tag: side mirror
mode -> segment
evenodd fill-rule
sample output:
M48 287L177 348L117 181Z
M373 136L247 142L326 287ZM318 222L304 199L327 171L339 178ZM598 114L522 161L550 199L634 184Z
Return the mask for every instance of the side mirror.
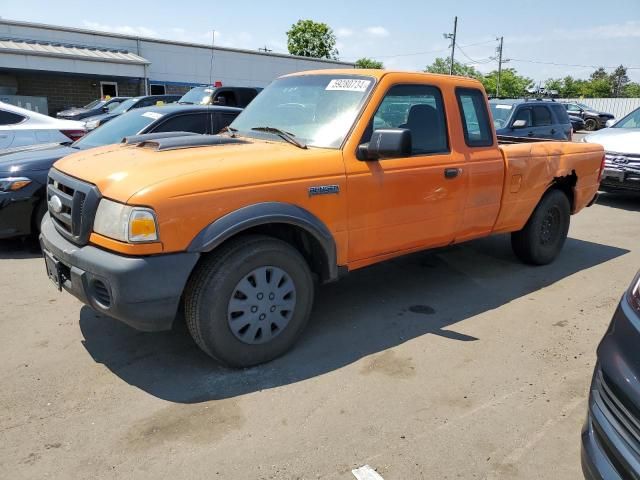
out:
M226 104L226 98L221 96L219 97L217 97L213 102L214 105L225 106Z
M522 119L518 119L513 122L511 128L515 129L519 129L527 127L527 121Z
M359 145L357 152L357 159L364 161L373 161L386 158L392 158L407 157L411 155L412 147L411 131L409 129L395 128L390 129L380 129L373 132L369 142Z
M102 109L103 112L106 113L110 112L110 106L103 106Z

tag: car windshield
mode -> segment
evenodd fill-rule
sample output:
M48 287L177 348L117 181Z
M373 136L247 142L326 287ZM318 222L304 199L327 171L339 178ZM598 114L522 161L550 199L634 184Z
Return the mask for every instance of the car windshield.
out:
M585 110L589 110L590 111L594 110L593 107L591 107L587 105L579 103L575 104L578 105L581 109Z
M137 109L119 116L111 121L92 131L71 145L75 148L85 149L117 143L118 143L125 137L139 134L142 130L155 121L161 118L163 114L153 111L144 111L147 109Z
M127 100L126 100L118 105L118 106L109 112L109 113L114 114L120 114L125 112L129 110L134 105L140 100L136 98L132 98Z
M490 103L490 107L493 118L494 128L500 128L504 127L507 123L511 115L514 106L510 104Z
M96 99L83 107L81 108L87 109L89 110L94 108L107 102L104 102L106 101L100 99Z
M178 103L182 103L199 105L200 104L205 105L210 103L210 99L215 89L211 87L195 87L181 97Z
M639 108L624 117L614 125L613 124L612 128L624 128L628 129L635 128L640 128L640 108Z
M272 132L264 131L265 127L272 129L279 129L295 137L297 141L307 145L325 148L339 148L352 126L375 82L373 78L359 75L340 75L319 74L286 77L276 80L258 95L230 126L240 135L257 138L284 141ZM256 131L257 127L263 131Z

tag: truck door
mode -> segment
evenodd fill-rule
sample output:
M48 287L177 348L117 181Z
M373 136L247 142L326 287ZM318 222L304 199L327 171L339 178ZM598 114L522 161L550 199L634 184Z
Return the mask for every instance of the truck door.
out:
M464 198L466 177L463 156L452 150L444 98L438 86L415 83L394 84L384 76L376 91L385 92L383 97L375 96L344 150L347 177L349 230L349 262L355 267L370 263L375 259L410 250L449 244L453 241L461 215ZM411 130L412 142L411 156L373 161L359 161L356 156L357 146L370 140L373 130L384 128L405 128Z

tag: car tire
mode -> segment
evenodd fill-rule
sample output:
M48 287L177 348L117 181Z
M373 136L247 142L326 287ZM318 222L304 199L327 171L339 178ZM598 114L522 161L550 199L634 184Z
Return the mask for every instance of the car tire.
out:
M47 212L48 208L47 206L46 199L42 199L36 206L34 210L33 216L33 220L32 231L33 235L39 235L41 231L41 224L44 216Z
M287 352L301 335L310 317L314 294L314 282L309 266L300 252L286 242L268 236L252 235L240 237L226 244L202 259L192 274L185 290L184 302L185 319L191 335L199 347L206 353L224 365L236 368L248 367L270 361Z
M598 122L594 119L590 118L585 120L585 130L590 131L594 131L598 129Z
M535 265L543 265L551 263L561 251L567 237L570 223L570 204L566 194L559 189L552 189L545 194L537 206L523 229L512 233L511 242L513 250L517 257L525 263Z

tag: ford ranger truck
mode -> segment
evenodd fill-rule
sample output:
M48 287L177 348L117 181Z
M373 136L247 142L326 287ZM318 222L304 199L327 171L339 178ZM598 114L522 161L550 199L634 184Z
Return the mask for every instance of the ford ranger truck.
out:
M287 75L276 80L253 101L222 134L211 136L143 136L66 157L51 168L47 189L48 210L41 227L41 242L48 273L54 282L97 311L144 331L167 330L182 312L192 336L202 350L228 367L246 367L274 359L289 349L300 336L311 313L315 283L331 282L348 272L412 252L454 244L494 234L510 233L515 254L526 263L540 265L554 261L566 240L570 218L595 200L605 157L601 145L558 141L498 145L483 86L472 78L376 70L324 70Z

